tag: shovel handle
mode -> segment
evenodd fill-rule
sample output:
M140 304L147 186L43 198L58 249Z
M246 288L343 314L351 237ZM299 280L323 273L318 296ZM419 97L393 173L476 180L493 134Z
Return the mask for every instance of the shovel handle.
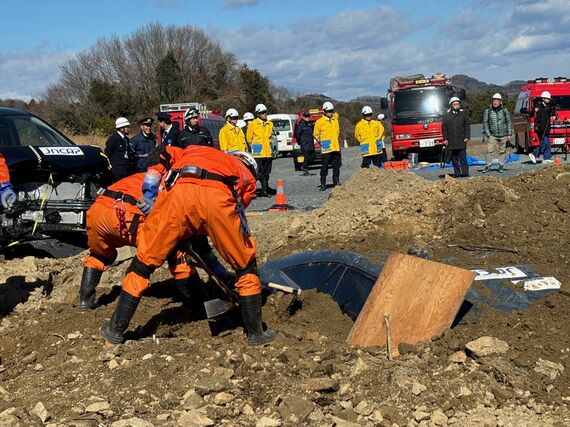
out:
M296 288L271 282L270 282L266 285L270 288L279 290L284 292L289 293L296 295L300 295L302 291L301 289Z

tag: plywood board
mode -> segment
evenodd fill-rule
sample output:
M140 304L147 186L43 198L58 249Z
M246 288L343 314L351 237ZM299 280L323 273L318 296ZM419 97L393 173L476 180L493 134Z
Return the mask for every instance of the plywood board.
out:
M385 321L385 315L389 315L392 355L397 355L398 343L414 344L428 341L432 338L440 335L451 326L454 319L475 276L474 272L440 263L394 252L388 259L365 304L347 338L347 344L363 347L388 344Z

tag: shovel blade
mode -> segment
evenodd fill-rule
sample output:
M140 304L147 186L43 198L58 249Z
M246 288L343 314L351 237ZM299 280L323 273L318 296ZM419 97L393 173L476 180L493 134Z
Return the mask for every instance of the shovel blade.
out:
M222 300L218 298L204 302L204 305L207 317L209 319L223 314L229 311L234 307L233 303L228 301Z

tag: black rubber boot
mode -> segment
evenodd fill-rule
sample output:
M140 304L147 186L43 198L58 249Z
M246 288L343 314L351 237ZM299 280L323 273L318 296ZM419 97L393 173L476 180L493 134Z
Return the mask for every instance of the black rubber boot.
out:
M276 332L269 328L265 332L263 329L261 315L261 307L262 305L261 294L246 296L240 296L241 311L243 320L247 330L248 340L248 344L251 346L256 346L266 344L274 340L276 336Z
M140 301L140 298L135 297L124 291L121 291L117 305L110 320L103 323L100 329L100 335L108 342L112 344L120 344L123 342L124 334L135 312Z
M103 272L94 268L90 267L84 267L83 272L79 293L79 302L77 306L78 310L89 310L95 307L96 294L95 290L100 281Z
M197 317L204 317L206 314L204 306L205 296L204 287L205 285L197 272L194 273L186 279L181 279L174 281L179 292L185 300L184 304L189 308L191 312L196 314Z
M277 194L277 190L269 186L269 178L267 178L267 192L269 196L272 196Z
M340 182L339 175L333 175L333 187L339 186L340 184Z
M326 189L326 177L321 177L321 180L320 191L325 191Z
M265 177L261 177L260 180L261 186L261 190L260 197L269 197L268 190L268 182Z

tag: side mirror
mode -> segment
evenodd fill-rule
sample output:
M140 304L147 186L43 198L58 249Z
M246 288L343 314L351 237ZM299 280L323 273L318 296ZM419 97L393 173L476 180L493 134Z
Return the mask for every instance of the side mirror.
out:
M385 110L388 109L388 102L387 98L383 97L382 97L380 101L380 103L381 109Z
M465 100L466 98L466 93L465 89L459 89L458 94L459 99L461 100Z
M520 109L520 113L523 114L529 114L529 111L527 107L523 107Z

